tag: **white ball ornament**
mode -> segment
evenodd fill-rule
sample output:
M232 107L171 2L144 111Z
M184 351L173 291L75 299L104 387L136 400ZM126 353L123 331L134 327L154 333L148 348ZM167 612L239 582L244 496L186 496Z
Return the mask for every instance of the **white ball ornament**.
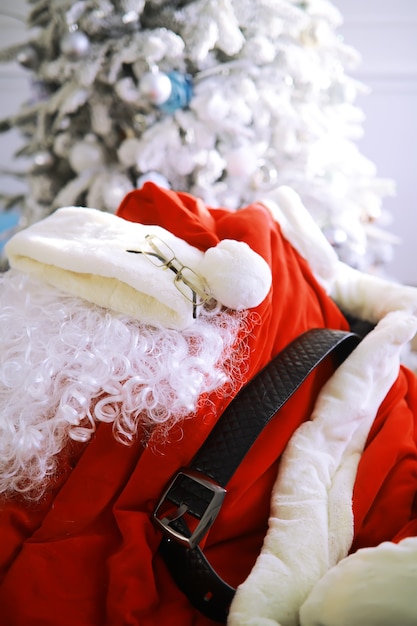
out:
M72 168L76 173L80 174L87 170L97 169L104 164L105 160L104 155L104 151L100 144L94 139L87 138L74 144L69 153L69 162Z
M141 94L149 100L153 104L157 106L162 104L168 100L171 94L172 86L170 78L162 72L147 72L141 78L139 87Z
M63 38L60 45L62 54L63 54L71 61L76 61L85 57L89 54L90 48L90 41L87 35L81 31L77 30L72 32L68 32Z
M129 179L124 175L120 173L114 173L109 175L103 185L103 200L106 210L114 213L116 211L126 194L133 190L133 185Z
M32 170L37 171L41 171L50 169L54 164L55 160L53 155L50 151L46 150L40 150L33 155Z
M256 154L254 154L253 148L247 147L243 147L232 151L226 156L227 167L226 165L228 175L232 177L239 177L237 178L246 177L251 175L257 170L258 160Z
M347 242L348 236L346 232L343 228L334 226L327 226L322 229L322 231L326 238L333 247L338 247L343 245Z
M136 181L136 185L139 189L147 182L152 182L156 184L160 187L167 189L170 189L170 184L166 177L160 173L156 171L150 171L145 173L138 177Z

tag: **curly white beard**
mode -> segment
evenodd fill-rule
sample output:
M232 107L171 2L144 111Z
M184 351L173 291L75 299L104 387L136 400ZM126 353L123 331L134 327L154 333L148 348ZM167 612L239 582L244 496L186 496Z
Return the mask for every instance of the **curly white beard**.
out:
M0 278L0 494L42 492L47 477L55 471L56 456L65 446L69 438L86 443L94 433L97 422L112 422L113 434L118 441L128 444L134 440L140 429L151 429L158 425L168 432L172 425L195 412L202 394L237 383L234 351L237 334L245 324L245 314L233 315L227 312L215 313L204 312L186 332L146 326L134 320L91 305L81 299L67 295L27 275L10 269Z

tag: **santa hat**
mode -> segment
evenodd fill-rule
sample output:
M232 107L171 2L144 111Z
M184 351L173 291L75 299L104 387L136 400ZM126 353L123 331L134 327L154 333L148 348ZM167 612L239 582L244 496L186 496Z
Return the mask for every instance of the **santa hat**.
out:
M263 301L271 287L271 271L267 262L245 242L228 239L218 240L206 223L196 219L188 221L200 228L200 247L192 246L184 239L157 225L130 222L119 216L84 207L64 207L48 217L13 236L6 246L6 253L11 267L34 274L62 290L114 311L127 314L145 323L182 330L190 325L198 311L192 302L194 281L198 283L197 290L227 307L238 310L255 307ZM156 250L148 245L150 235L156 236ZM203 234L208 249L201 250ZM184 274L185 281L177 280ZM178 275L184 266L188 269Z

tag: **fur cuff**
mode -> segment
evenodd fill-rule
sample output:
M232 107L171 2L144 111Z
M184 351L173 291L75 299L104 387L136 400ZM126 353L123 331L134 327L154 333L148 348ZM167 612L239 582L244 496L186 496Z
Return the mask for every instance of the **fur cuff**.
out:
M417 538L411 537L403 540L398 544L385 542L376 547L363 549L344 559L327 573L314 588L309 597L300 610L301 626L357 626L362 623L368 626L412 626L416 625L417 607Z

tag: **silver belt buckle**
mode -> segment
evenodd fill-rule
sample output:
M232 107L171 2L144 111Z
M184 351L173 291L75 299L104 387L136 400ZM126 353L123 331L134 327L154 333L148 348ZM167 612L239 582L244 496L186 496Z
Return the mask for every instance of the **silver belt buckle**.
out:
M181 469L173 478L162 495L153 513L153 520L157 527L168 537L191 549L195 548L200 542L212 525L219 512L226 493L225 489L196 470L188 469ZM183 478L183 476L201 485L212 493L212 497L206 509L199 520L198 524L189 537L173 528L170 524L180 518L189 511L188 506L184 503L177 505L169 500L169 493L177 481Z

